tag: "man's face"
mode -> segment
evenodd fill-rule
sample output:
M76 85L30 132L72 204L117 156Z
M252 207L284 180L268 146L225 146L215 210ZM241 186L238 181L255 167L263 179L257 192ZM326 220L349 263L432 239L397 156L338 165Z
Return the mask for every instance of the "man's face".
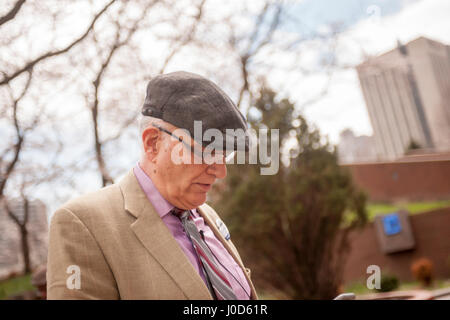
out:
M183 209L192 209L197 207L206 201L206 195L216 180L226 177L227 172L225 161L222 164L216 163L209 165L205 163L198 164L194 163L194 154L188 152L188 148L185 145L181 146L182 142L159 130L151 127L143 132L143 137L144 145L154 145L149 147L157 150L153 152L146 152L145 158L154 164L149 173L152 180L164 198L176 207ZM176 151L183 147L183 152L191 157L190 163L175 163L172 158L174 147ZM185 138L184 142L195 147L197 151L202 148L189 138ZM173 132L175 127L166 124L163 128ZM152 142L150 137L156 134L159 136L156 143Z

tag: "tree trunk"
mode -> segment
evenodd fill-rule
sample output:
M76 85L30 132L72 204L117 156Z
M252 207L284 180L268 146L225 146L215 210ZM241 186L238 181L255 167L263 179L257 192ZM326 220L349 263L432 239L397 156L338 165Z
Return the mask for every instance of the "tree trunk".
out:
M31 272L30 253L28 241L28 231L26 225L22 226L20 226L21 240L21 244L23 257L24 265L24 274L27 274Z

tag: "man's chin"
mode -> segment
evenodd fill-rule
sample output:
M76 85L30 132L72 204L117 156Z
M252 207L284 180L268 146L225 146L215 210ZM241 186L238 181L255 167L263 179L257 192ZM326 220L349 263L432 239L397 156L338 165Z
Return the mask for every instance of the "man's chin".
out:
M204 193L195 193L191 198L189 202L193 208L196 208L204 203L205 203L206 199L206 192Z

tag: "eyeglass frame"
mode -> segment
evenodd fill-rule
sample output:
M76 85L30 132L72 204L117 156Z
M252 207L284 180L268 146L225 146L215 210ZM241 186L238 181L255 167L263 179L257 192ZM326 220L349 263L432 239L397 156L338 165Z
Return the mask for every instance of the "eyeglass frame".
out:
M201 159L203 164L203 151L199 152L194 146L189 144L182 139L182 138L177 136L168 130L162 127L155 123L152 123L153 126L162 132L168 134L173 137L179 141L184 145L189 148L192 153ZM226 163L228 158L232 156L234 156L234 151L227 156L224 155L223 160L224 158L224 163Z

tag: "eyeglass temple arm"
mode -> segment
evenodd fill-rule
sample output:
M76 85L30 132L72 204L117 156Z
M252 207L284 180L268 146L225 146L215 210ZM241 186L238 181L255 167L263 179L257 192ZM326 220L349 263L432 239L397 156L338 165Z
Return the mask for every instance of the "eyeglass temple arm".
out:
M158 125L154 123L152 123L153 126L159 129L159 130L164 132L170 135L178 140L189 148L194 152L195 152L195 149L189 144L182 139L182 138L175 135L171 132L166 129L161 127Z

